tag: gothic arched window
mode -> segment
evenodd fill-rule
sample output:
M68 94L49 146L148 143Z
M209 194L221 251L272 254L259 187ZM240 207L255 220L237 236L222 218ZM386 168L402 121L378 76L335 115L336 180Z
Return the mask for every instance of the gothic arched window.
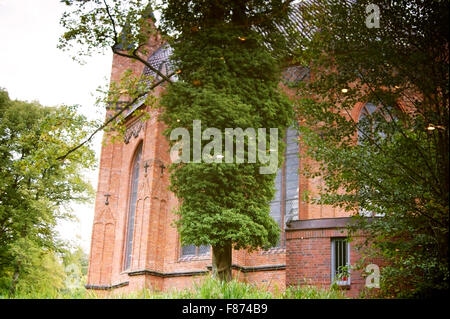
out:
M385 123L391 123L397 119L393 112L393 108L389 106L384 106L381 104L376 105L376 104L369 102L364 105L360 112L358 120L358 144L361 144L364 140L369 139L373 139L376 137L386 138L386 133L384 129L379 125L384 122Z
M382 126L378 126L384 123L388 123L397 119L392 113L393 109L388 106L383 106L382 104L376 105L370 102L365 104L361 110L358 120L358 144L362 145L369 139L381 138L384 139L388 136ZM384 214L374 212L370 210L360 207L359 210L359 215L368 217L377 216L377 217L384 216ZM359 192L371 192L370 188L367 186L362 186ZM366 201L373 206L377 206L370 201ZM381 178L378 182L382 183Z
M131 170L131 177L129 199L129 206L127 222L126 239L125 244L125 248L124 269L126 270L130 268L131 263L132 249L134 233L135 218L137 199L138 190L139 172L141 160L142 152L142 142L136 151L134 158L133 163Z
M376 125L371 117L375 112L379 111L379 107L374 104L369 102L364 105L360 112L358 120L359 127L358 132L358 143L360 143L363 138L371 135L375 129L375 125Z
M275 196L270 205L271 208L270 215L278 224L281 230L280 241L274 248L284 247L285 241L284 226L289 219L297 219L298 214L299 192L299 156L298 133L297 128L294 126L287 129L286 136L286 141L285 160L281 168L278 169L277 175L275 181Z

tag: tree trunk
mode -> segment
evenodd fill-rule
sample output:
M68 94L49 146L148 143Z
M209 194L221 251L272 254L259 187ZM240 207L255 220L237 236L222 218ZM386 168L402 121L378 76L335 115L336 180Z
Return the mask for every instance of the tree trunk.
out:
M213 277L226 282L230 281L232 278L231 266L232 264L232 243L228 243L223 246L212 246L212 269Z

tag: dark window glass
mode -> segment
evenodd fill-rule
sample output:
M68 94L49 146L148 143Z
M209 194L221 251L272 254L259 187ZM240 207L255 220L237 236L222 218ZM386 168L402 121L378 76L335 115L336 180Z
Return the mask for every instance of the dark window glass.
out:
M374 124L371 115L378 110L377 106L375 104L371 103L366 103L361 110L358 121L359 126L358 133L358 142L360 143L363 138L367 136L371 136L374 130Z
M299 156L298 133L296 127L292 127L287 130L286 144L287 144L286 150L285 161L285 205L284 222L286 222L290 217L294 217L298 216L298 209L299 187Z
M377 135L382 138L386 138L386 134L380 126L381 122L385 121L389 123L393 123L397 121L397 118L395 114L395 110L390 106L376 105L373 103L366 103L361 110L358 120L358 143L360 144L366 138L373 138Z
M277 170L277 175L275 181L275 188L276 190L274 199L270 204L271 209L270 214L270 215L278 224L281 230L282 228L283 230L282 223L282 191L283 169L281 168ZM281 242L281 238L277 244L274 248L279 247L280 247Z
M210 246L208 245L202 245L198 247L198 255L208 255L210 251Z
M142 144L140 144L137 151L133 162L132 171L132 175L130 189L129 208L127 224L126 241L125 255L124 266L124 270L129 269L131 262L132 250L134 231L135 220L135 216L137 200L139 173L142 151Z
M181 247L181 257L197 256L201 256L208 255L210 252L210 246L208 245L194 246L196 245L186 245Z
M196 246L194 245L187 245L182 247L182 256L195 256L196 254Z

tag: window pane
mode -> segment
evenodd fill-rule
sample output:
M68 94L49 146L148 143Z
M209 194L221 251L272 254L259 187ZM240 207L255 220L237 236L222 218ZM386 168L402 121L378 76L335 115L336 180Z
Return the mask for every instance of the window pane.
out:
M286 210L285 219L288 220L286 219L290 216L298 216L298 199L293 199L295 200L290 200L286 201Z
M273 200L274 201L279 201L281 200L281 196L282 174L282 168L278 169L277 174L275 180L275 196Z
M203 245L199 246L191 245L185 245L187 246L182 246L181 251L181 257L194 256L201 256L208 255L210 252L210 245Z
M285 159L285 205L284 220L287 221L290 217L294 217L294 218L298 216L298 208L299 186L299 156L298 133L297 129L294 127L290 127L287 131L287 139L286 137L287 149Z
M271 210L270 211L270 215L281 227L281 202L282 178L282 168L278 169L277 174L275 181L275 196L274 200L270 203Z
M377 107L375 104L371 103L367 103L363 108L360 115L360 119L365 116L370 115L376 111Z
M271 202L270 204L271 210L270 215L279 225L281 228L281 202Z
M208 245L201 245L200 247L199 245L198 251L199 253L197 254L202 255L206 255L210 253L210 246Z
M135 219L136 205L138 189L139 173L142 149L142 143L138 149L135 156L132 172L131 186L130 193L130 203L128 216L127 227L126 249L125 252L125 261L124 265L125 269L129 268L131 263L132 251L133 240Z
M182 256L195 256L196 254L196 246L194 245L187 245L182 247Z

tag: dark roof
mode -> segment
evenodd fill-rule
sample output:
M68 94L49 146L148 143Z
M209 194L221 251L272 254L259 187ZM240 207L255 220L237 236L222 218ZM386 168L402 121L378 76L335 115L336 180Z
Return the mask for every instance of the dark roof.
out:
M131 31L129 30L130 28L128 22L124 27L122 31L119 36L120 40L120 43L116 44L114 48L120 50L129 50L133 48L135 44L131 43L128 43L127 38L127 34ZM151 4L148 4L146 8L144 9L143 14L143 18L150 18L154 21L156 21L156 18L153 11Z
M303 24L302 13L301 6L305 3L309 3L309 1L303 1L303 2L293 5L290 11L289 16L289 23L279 24L276 26L280 31L284 35L288 38L293 47L300 45L292 36L292 30L296 30L302 32L302 35L306 36L310 36L306 31L305 33L306 28ZM170 62L170 57L173 51L173 49L166 43L159 48L148 58L147 62L153 67L162 72L166 67L167 75L175 70ZM157 75L146 66L143 71L144 75L153 76ZM256 28L257 31L264 35L265 31L261 29Z
M292 36L292 29L302 32L303 36L310 36L308 33L304 32L306 29L302 22L302 12L301 8L302 4L294 4L289 14L289 23L282 24L278 24L277 27L283 35L284 34L291 42L293 47L299 45ZM158 70L163 74L168 75L174 72L174 68L170 60L173 49L169 44L165 43L158 48L146 61L154 68ZM292 83L297 83L309 77L309 72L308 68L293 65L286 68L283 74L282 80ZM126 116L128 116L135 110L144 104L145 96L142 100L131 106ZM153 76L157 81L160 77L146 66L143 71L143 74L147 76ZM172 80L177 81L177 75L172 76ZM264 35L264 31L256 29L260 32ZM153 11L150 16L154 19ZM310 3L307 0L302 3Z

